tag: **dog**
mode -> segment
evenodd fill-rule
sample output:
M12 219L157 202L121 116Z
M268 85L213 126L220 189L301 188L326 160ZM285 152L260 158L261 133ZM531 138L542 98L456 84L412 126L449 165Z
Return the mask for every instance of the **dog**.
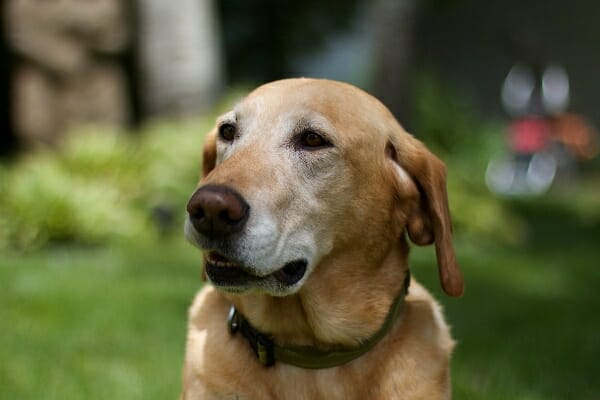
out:
M446 188L446 166L419 141L404 130L385 106L372 96L349 84L326 80L300 78L276 81L259 87L220 118L206 138L203 151L202 179L187 204L186 238L204 251L204 275L210 282L199 291L190 309L181 399L447 399L451 397L449 363L454 343L438 302L414 279L409 278L407 237L417 245L435 244L441 286L449 296L462 296L463 280L452 245L452 231Z

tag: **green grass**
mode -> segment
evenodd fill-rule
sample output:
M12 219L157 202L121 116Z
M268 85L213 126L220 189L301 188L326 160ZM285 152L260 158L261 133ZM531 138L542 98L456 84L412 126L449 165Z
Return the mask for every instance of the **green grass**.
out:
M479 244L475 241L459 241L457 248L467 285L465 296L460 299L446 299L438 288L436 272L431 267L434 261L432 250L419 250L412 255L415 274L444 302L447 317L453 328L453 334L458 341L453 360L453 382L455 399L600 399L600 290L600 220L596 212L595 218L583 218L563 205L554 203L522 202L513 205L516 212L528 221L531 227L527 244L514 248L496 248ZM600 212L599 201L596 210Z
M0 394L1 399L174 399L178 394L186 328L186 311L194 293L200 285L199 269L200 257L198 251L183 243L169 242L159 246L122 246L115 248L57 248L38 253L17 257L3 256L0 262Z
M23 255L2 255L0 263L0 399L173 399L178 397L185 336L186 309L199 285L200 258L197 251L177 237L164 242L91 248L57 247ZM577 215L561 205L522 202L513 204L514 210L531 223L529 242L517 247L499 247L464 238L458 240L457 250L468 286L462 299L449 299L440 293L432 248L414 249L412 256L412 271L444 303L446 314L458 342L452 362L453 390L455 399L600 399L600 227L598 214Z

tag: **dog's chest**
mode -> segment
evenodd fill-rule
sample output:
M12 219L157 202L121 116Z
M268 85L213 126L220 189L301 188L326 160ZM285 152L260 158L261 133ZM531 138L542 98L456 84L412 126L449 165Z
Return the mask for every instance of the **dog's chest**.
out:
M415 305L409 304L401 324L368 353L349 363L339 367L314 370L299 368L279 363L272 367L262 366L242 335L230 335L226 329L229 304L212 290L208 288L200 293L190 311L190 321L184 375L184 400L199 399L384 399L392 398L409 399L449 399L449 357L453 343L443 320L436 319L429 302L419 302Z

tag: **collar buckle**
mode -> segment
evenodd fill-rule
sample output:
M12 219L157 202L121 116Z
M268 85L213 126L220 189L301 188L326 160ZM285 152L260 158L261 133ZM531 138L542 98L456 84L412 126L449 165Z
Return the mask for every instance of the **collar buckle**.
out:
M256 338L256 353L259 360L261 364L268 367L274 365L275 361L274 350L274 346L273 341L263 335L258 334Z
M274 343L270 338L251 327L237 311L237 310L233 304L230 308L227 320L228 331L232 335L236 334L239 331L248 339L260 363L267 367L275 364L275 358Z
M228 328L230 334L234 334L239 330L240 326L239 316L235 307L232 305L229 312L227 320L227 324Z

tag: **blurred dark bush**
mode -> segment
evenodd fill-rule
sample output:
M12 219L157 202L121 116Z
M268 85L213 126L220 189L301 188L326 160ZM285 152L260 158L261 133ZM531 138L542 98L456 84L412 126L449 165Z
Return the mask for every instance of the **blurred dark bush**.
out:
M186 199L198 180L202 139L212 123L212 119L181 122L154 122L135 135L129 135L109 128L85 127L69 133L59 149L34 152L26 155L13 164L0 166L0 180L3 190L0 199L0 247L22 250L34 249L50 242L64 241L92 244L121 239L143 240L156 236L158 229L151 221L157 210L172 210L173 218L171 225L181 226Z

